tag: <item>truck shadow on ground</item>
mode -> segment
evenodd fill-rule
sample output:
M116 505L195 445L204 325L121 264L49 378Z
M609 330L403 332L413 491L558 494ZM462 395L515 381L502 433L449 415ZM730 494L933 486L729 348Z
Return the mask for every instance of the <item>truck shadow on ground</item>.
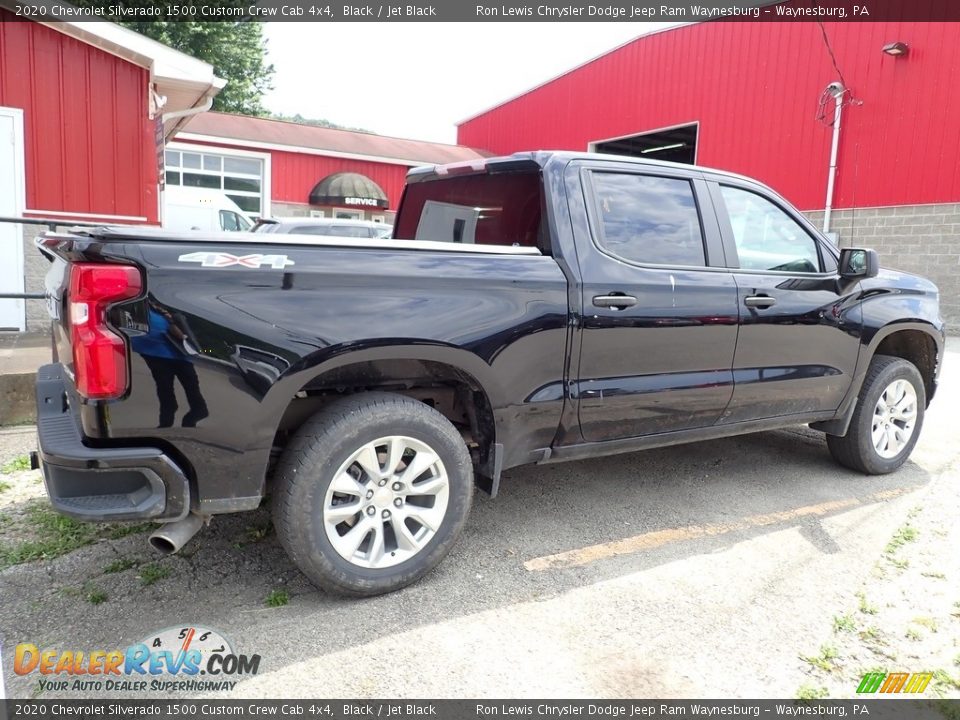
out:
M199 623L220 630L245 651L271 654L270 669L370 641L377 637L494 608L555 597L569 590L688 557L718 551L751 537L800 525L805 536L823 553L837 552L838 546L820 522L854 506L869 506L923 487L931 477L913 462L890 476L866 477L835 465L820 434L799 428L611 457L507 471L496 500L478 493L465 534L441 567L413 586L391 595L363 600L342 599L314 588L288 559L269 525L269 509L218 518L178 555L160 559L147 546L145 534L101 541L54 560L14 566L0 573L0 633L7 643L25 642L83 648L124 647L158 628ZM624 554L588 556L586 562L559 567L528 568L536 559L660 531L709 526L723 532L679 534L675 540ZM267 608L265 599L272 593L287 594L289 605ZM102 591L107 598L96 605L84 599L90 586ZM130 566L110 573L107 568L119 560ZM278 649L277 637L287 638Z

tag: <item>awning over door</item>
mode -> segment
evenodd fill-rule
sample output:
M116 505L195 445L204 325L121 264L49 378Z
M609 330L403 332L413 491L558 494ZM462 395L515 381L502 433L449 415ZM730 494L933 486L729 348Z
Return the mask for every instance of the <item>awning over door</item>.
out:
M364 208L365 207L383 209L389 208L389 201L385 193L379 185L369 178L359 173L342 172L329 175L318 183L310 193L309 202L314 205L325 205Z

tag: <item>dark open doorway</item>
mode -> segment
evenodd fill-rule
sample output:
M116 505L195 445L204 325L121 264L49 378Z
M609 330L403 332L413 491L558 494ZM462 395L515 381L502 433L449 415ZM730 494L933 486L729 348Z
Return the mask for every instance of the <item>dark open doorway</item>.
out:
M698 125L696 123L645 133L641 133L621 138L592 143L594 152L622 155L689 164L695 164Z

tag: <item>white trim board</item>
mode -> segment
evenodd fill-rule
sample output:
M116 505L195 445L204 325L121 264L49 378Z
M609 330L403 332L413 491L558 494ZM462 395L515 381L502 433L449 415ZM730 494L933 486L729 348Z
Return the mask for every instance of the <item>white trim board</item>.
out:
M133 216L93 213L78 212L70 211L56 211L40 209L24 209L23 213L32 215L47 216L54 218L75 218L81 220L100 219L119 221L147 222L146 216Z
M10 139L13 147L13 166L14 216L20 217L24 216L25 200L25 156L24 113L22 108L0 107L0 115L12 119L13 135ZM14 236L14 250L8 255L4 253L4 257L12 257L17 273L13 285L9 291L16 293L24 293L24 262L22 226L18 224L5 224L5 227L11 228ZM24 300L2 300L1 303L13 303L13 316L19 319L11 329L22 331L26 329L26 309ZM0 142L4 142L5 138L0 138Z

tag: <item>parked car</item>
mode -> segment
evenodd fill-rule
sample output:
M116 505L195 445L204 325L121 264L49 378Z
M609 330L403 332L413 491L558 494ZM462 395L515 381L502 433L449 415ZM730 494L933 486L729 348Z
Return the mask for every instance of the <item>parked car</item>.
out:
M286 217L288 218L260 218L253 228L253 232L268 233L281 233L308 235L365 238L390 238L394 226L386 224L368 221L326 218Z
M160 521L151 543L175 552L216 514L253 510L270 494L276 532L293 560L315 584L344 594L371 595L401 588L423 576L447 554L468 520L475 482L495 496L504 470L529 463L553 463L805 424L825 433L827 449L840 464L867 475L893 472L910 457L935 391L945 339L936 286L921 277L879 268L874 250L835 247L777 193L748 178L699 167L579 153L526 153L473 165L419 168L409 172L392 239L297 236L281 233L191 235L132 227L96 228L48 235L40 246L51 262L46 281L57 361L38 371L39 460L53 507L83 521ZM438 207L440 220L422 223L424 209ZM188 407L179 409L174 383L182 385Z
M164 192L163 227L168 230L217 231L237 232L251 230L254 225L241 208L222 192L210 189L178 186L168 186Z

